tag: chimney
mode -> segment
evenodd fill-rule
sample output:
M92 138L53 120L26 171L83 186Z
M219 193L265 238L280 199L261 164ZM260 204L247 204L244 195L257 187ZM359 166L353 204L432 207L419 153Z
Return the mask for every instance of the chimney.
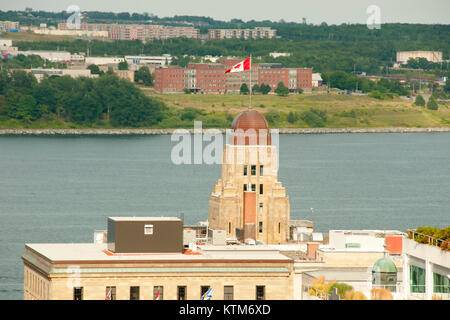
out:
M316 260L317 256L317 250L319 247L320 243L314 242L307 242L307 255L308 259L312 260Z

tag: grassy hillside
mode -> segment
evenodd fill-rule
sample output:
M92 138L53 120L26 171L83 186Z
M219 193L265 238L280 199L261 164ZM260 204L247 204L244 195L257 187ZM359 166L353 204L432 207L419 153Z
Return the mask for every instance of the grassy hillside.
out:
M283 128L312 127L301 118L301 114L311 109L325 111L326 119L323 127L431 127L450 126L450 110L448 104L440 104L438 111L432 111L422 107L413 106L413 101L400 98L395 98L391 100L379 100L365 96L357 96L330 94L304 94L300 95L291 95L287 97L281 97L274 95L255 95L252 99L253 108L266 115L272 126ZM193 108L201 111L196 118L207 120L211 118L222 119L227 122L239 112L246 109L249 103L249 97L240 95L160 94L148 89L147 94L165 102L174 114L182 113L184 108ZM297 116L294 122L288 122L288 116L290 112ZM166 127L164 120L161 126Z

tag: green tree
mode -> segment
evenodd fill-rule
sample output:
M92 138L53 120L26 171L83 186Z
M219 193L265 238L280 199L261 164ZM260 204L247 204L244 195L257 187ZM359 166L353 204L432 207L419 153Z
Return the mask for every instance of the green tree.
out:
M118 70L128 70L128 63L125 61L123 61L119 63L118 66Z
M153 77L150 72L149 68L145 66L144 66L139 69L139 70L135 72L134 81L138 83L142 83L146 86L152 86L153 84Z
M287 121L292 124L296 122L298 119L298 114L291 111L290 111L287 117Z
M268 94L271 90L271 89L270 85L266 84L261 84L260 88L260 92L263 94Z
M253 94L258 93L262 92L261 91L260 86L257 84L255 84L252 88L252 92Z
M444 85L444 90L445 92L450 94L450 78L449 76L446 80L445 87Z
M99 65L92 64L88 66L87 69L91 70L91 74L103 75L105 73L97 66Z
M289 89L285 86L283 82L279 82L276 89L275 88L275 93L279 96L287 96L289 93Z
M240 88L240 94L249 94L249 89L246 83L242 83L241 87Z
M435 99L433 98L435 97L430 97L427 104L427 109L432 110L438 110L438 105Z
M422 95L417 95L414 103L417 106L423 106L421 107L425 106L426 103Z

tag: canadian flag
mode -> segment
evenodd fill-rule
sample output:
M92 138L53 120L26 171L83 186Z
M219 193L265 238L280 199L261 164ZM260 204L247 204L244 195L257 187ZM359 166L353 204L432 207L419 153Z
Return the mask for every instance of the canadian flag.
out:
M233 67L225 71L225 73L241 72L243 71L250 70L251 64L251 57L250 57L246 59L233 66Z

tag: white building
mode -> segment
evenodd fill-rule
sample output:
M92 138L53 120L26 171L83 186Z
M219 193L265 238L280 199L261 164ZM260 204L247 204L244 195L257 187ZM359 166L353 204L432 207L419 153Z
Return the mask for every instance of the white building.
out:
M313 73L312 76L312 87L318 87L322 85L323 81L323 80L320 73Z
M125 56L125 60L126 60L128 64L145 64L157 66L161 66L162 67L171 64L172 60L172 56L168 54L165 54L161 56Z
M431 62L438 63L438 62L442 62L443 60L442 52L432 51L404 51L402 52L397 52L397 62L401 64L405 64L407 63L409 59L424 58Z
M37 80L40 81L44 78L45 75L52 76L69 76L73 78L86 77L91 78L95 78L99 76L97 75L93 75L91 74L91 70L87 69L49 69L37 68L35 69L31 69L31 73L33 73Z
M288 57L292 54L288 53L284 53L272 52L268 54L270 55L270 56L274 58L283 57Z
M86 57L85 59L85 63L88 65L94 64L97 65L101 65L118 64L121 62L125 61L125 59L120 57Z
M404 295L409 299L421 299L432 300L433 297L446 300L450 300L450 251L446 251L435 245L425 244L417 242L413 239L405 238L403 248L403 271ZM430 237L430 241L439 244L439 241Z

